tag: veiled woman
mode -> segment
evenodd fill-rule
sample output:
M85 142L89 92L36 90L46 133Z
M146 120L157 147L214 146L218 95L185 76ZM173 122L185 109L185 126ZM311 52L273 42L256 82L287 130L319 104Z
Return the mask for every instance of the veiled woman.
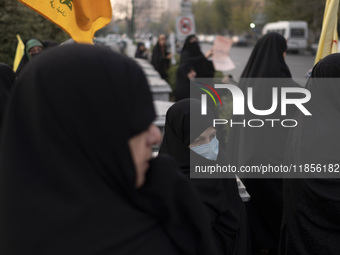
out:
M283 192L284 212L280 244L280 254L285 255L291 254L300 255L304 254L315 255L325 254L332 255L340 254L340 182L339 175L340 153L340 85L339 81L340 75L340 53L326 56L316 64L312 71L311 77L307 83L307 88L311 93L311 100L306 104L306 108L311 112L312 116L306 116L298 111L295 117L300 124L289 133L287 146L286 163L294 165L313 168L312 164L320 170L330 173L325 179L310 179L312 172L305 173L305 179L284 179L283 184Z
M212 61L208 60L208 59L212 54L212 50L208 50L205 54L203 54L200 48L198 40L196 36L197 35L189 35L186 39L183 46L181 53L180 61L180 65L184 64L188 64L192 66L195 71L197 75L195 76L198 78L210 78L214 77L215 70Z
M164 34L160 34L158 38L158 40L152 52L152 54L151 63L158 72L163 79L167 79L168 75L167 73L170 63L171 54L167 51L166 37Z
M214 116L213 112L209 108L207 116L200 116L201 102L196 99L184 99L174 104L168 111L166 115L165 131L163 141L160 148L160 154L168 154L174 157L180 166L183 174L190 179L190 172L195 170L195 166L206 167L218 164L222 166L225 164L224 158L225 154L222 149L217 138L216 129L212 127ZM220 254L250 254L250 241L248 237L248 231L244 205L239 195L234 174L230 179L197 179L191 178L190 180L198 191L202 200L205 204L210 213L210 221L213 227L215 241L219 250ZM198 125L190 125L190 117L192 122Z
M287 45L285 38L279 34L275 33L268 33L258 40L254 48L246 66L241 76L239 87L248 98L248 88L253 88L253 93L252 97L254 108L262 110L270 109L273 103L273 88L276 87L280 93L281 87L297 87L298 85L293 82L291 74L285 60ZM276 254L279 240L282 214L282 179L249 179L243 179L243 181L251 198L250 202L246 203L247 214L249 222L252 239L252 246L255 254L263 249L270 254ZM287 135L289 128L282 127L278 122L273 126L266 121L262 127L255 127L236 125L230 128L228 144L228 154L231 164L238 167L242 166L279 165L283 163ZM278 107L272 114L263 116L256 115L250 112L246 106L245 115L236 115L232 117L233 121L239 123L245 120L258 119L265 121L265 119L282 119L280 107L280 99L278 99ZM295 110L294 108L289 108L284 119L292 119Z
M211 238L212 234L205 209L190 183L178 173L177 166L171 158L163 157L151 160L152 146L160 141L160 132L152 122L155 117L151 94L142 70L131 60L107 49L84 45L67 45L44 52L24 70L15 87L6 115L2 137L0 160L0 253L17 255L34 254L109 254L214 254L214 246Z

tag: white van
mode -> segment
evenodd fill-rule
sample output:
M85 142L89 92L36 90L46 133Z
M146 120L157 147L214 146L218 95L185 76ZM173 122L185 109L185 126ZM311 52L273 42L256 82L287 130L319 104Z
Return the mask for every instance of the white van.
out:
M262 33L263 35L270 32L276 32L282 35L286 38L287 42L288 50L294 51L298 51L307 48L308 30L308 26L307 22L303 21L277 21L279 22L267 23L263 28Z

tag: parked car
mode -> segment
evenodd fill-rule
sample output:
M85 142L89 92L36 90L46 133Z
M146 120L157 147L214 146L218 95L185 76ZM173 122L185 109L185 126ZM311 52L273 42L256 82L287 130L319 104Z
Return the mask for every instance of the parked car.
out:
M234 36L232 37L233 45L234 46L240 47L244 47L248 46L248 42L245 36Z

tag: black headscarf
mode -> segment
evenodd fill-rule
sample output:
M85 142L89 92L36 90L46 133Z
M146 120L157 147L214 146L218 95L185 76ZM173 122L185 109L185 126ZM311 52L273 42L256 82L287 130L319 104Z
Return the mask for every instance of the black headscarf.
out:
M207 254L214 251L209 223L205 220L208 216L203 205L188 181L178 173L174 161L166 157L161 157L151 161L145 184L140 190L135 190L135 168L128 144L130 138L146 130L155 117L151 94L144 73L137 64L125 57L109 50L88 45L68 45L44 52L27 66L19 78L11 99L5 120L2 138L0 157L0 254L9 254L142 254Z
M187 62L187 59L184 58L189 56L194 57L204 57L204 56L200 48L199 44L197 40L195 42L191 42L189 41L196 37L196 35L189 35L186 39L183 46L181 54L182 53L190 53L190 55L186 56L187 55L181 56L181 61L186 62Z
M254 48L246 66L240 78L281 78L292 77L288 67L285 62L283 54L287 49L287 45L286 40L283 36L277 33L268 33L259 39Z
M10 91L11 90L15 80L15 76L13 71L10 66L6 65L7 64L0 63L0 127L1 125L6 105L9 97Z
M272 104L272 91L273 87L277 87L280 94L281 87L295 87L299 86L292 81L290 72L284 60L283 54L287 47L284 37L276 33L268 33L258 41L242 74L239 86L246 98L248 86L253 88L253 104L256 109L269 109ZM268 249L275 252L278 246L282 213L282 179L244 179L243 181L252 200L246 204L247 213L249 221L252 238L252 245L254 249ZM289 129L278 124L273 127L268 122L263 127L257 128L246 126L237 125L230 128L228 147L227 149L231 164L238 167L243 166L256 166L268 164L274 166L283 164L286 141ZM277 110L269 116L259 116L255 115L249 111L247 106L245 106L245 115L237 115L232 117L234 122L242 122L243 120L258 119L283 119L281 115L280 99L279 97ZM296 109L292 107L287 109L287 115L284 119L292 119ZM281 78L279 79L251 79L248 78Z
M190 42L191 39L197 37L194 35L189 35L186 39L181 52L180 64L184 64L185 63L189 64L193 66L195 71L196 71L196 77L199 78L210 78L214 77L215 70L213 65L212 62L207 59L201 51L198 41L192 42Z
M210 212L210 216L214 231L215 240L220 250L221 254L249 254L250 249L249 240L247 236L246 218L244 205L239 195L236 180L235 179L190 179L198 191L202 200ZM202 166L216 165L216 161L206 159L189 149L188 145L196 139L202 132L212 125L214 114L209 108L206 117L199 114L201 105L199 100L195 99L185 99L176 103L170 107L166 115L165 131L163 141L160 148L160 154L168 154L174 157L179 164L183 173L189 178L190 176L190 159ZM195 119L194 122L199 124L190 127L190 117ZM219 157L217 162L222 165L223 164L222 157ZM225 156L221 148L219 155Z
M143 44L145 43L139 42L137 45L135 54L135 58L138 58L147 59L146 49L143 50L145 51L140 50L140 47L145 45Z
M159 40L153 49L151 63L154 67L156 71L157 70L162 78L165 79L167 78L167 71L169 67L170 61L167 57L168 54L169 56L169 53L166 48L166 46L165 44L163 48L159 43Z
M280 254L340 254L340 179L286 179L284 183L283 196L284 200L284 217L280 245ZM311 77L306 84L311 93L311 99L306 106L313 116L306 116L298 112L295 117L299 120L299 126L289 133L286 157L287 164L318 164L322 166L330 164L340 164L340 93L339 79L340 75L340 54L336 53L323 58L313 69ZM334 177L339 176L338 172L334 173Z

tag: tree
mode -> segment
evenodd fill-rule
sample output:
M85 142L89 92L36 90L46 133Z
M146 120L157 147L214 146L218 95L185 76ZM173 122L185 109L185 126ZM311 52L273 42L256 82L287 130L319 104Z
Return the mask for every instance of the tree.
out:
M230 16L231 8L230 0L216 0L212 3L213 13L212 20L214 27L215 31L220 34L225 34L230 28L230 22L231 14Z
M267 18L267 22L272 22L280 20L303 20L308 22L310 33L310 38L313 42L321 32L323 16L325 7L325 1L315 0L301 0L297 1L291 0L267 0L265 11Z
M197 32L201 33L210 34L217 34L215 33L225 34L229 32L234 33L239 33L244 32L249 30L249 25L251 21L251 10L252 6L249 0L215 0L211 3L203 0L196 2L193 6L193 12L195 16L196 26Z
M210 3L206 1L199 1L193 4L193 13L195 17L196 31L197 33L210 34L214 33L216 29L214 24L210 21L213 16L213 9L211 3Z
M132 0L128 1L116 1L113 6L113 9L120 13L127 20L128 24L128 29L127 33L132 39L135 32L136 22L140 22L143 18L144 17L148 17L148 13L150 9L152 6L152 0Z
M12 66L15 54L17 43L16 34L19 34L24 41L31 38L37 38L43 40L51 40L61 43L70 37L63 30L40 15L17 1L9 0L1 0L0 5L0 61L9 65Z

